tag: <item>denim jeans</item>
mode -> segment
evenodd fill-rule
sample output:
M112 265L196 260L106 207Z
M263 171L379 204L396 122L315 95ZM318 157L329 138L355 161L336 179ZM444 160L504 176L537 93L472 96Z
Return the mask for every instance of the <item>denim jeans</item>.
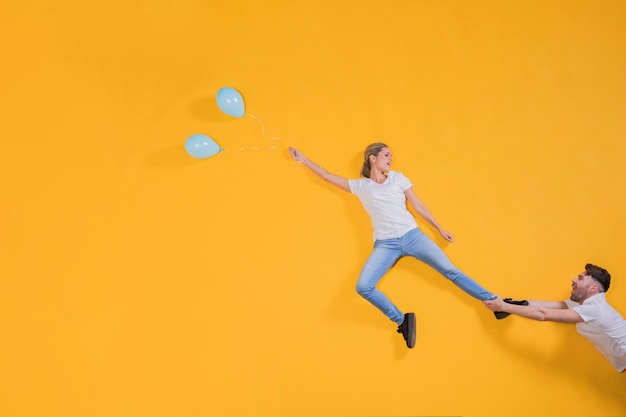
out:
M406 256L411 256L429 265L468 294L477 299L483 301L493 298L493 294L486 290L471 278L455 267L442 250L426 235L417 228L415 228L399 238L376 240L374 244L374 250L363 267L356 286L357 292L380 310L393 321L400 324L404 321L404 315L382 292L375 288L377 284L386 272L396 263L399 258Z

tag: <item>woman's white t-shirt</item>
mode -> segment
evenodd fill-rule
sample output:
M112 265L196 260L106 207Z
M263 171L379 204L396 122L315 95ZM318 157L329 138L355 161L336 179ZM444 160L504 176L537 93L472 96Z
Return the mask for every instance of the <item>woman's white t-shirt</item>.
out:
M409 179L399 172L389 171L385 183L379 184L368 178L362 178L354 180L349 180L349 186L352 193L358 196L365 210L370 216L372 223L374 240L398 238L418 226L413 216L407 209L405 191L413 186Z

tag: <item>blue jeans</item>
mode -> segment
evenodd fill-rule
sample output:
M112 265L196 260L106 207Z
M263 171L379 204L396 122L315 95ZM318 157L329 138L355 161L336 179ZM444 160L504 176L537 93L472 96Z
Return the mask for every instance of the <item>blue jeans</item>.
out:
M486 290L471 278L455 267L445 254L427 235L415 228L399 238L376 240L374 244L374 250L363 267L356 286L357 292L381 311L394 322L401 324L404 319L404 315L382 292L375 288L382 277L401 257L411 256L425 263L430 266L474 298L483 301L493 298L493 294Z

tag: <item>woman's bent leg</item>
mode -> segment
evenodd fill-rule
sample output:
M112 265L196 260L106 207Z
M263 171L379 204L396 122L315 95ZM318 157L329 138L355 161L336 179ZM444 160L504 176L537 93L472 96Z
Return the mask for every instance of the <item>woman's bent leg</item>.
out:
M357 292L364 298L376 307L391 320L400 325L404 319L404 315L382 292L375 288L382 277L394 264L400 256L399 239L389 239L376 242L372 253L363 267L358 280L356 287Z
M451 281L465 292L478 300L484 301L492 298L493 294L484 288L479 284L456 267L452 263L443 251L427 236L417 229L415 229L401 238L403 249L403 255L407 255L412 256L430 266Z

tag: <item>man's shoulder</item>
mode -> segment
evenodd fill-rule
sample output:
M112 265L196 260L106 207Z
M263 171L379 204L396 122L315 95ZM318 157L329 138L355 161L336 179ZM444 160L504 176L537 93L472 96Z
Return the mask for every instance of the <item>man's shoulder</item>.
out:
M588 298L583 301L583 305L608 305L606 298L605 292L601 292L594 295Z

